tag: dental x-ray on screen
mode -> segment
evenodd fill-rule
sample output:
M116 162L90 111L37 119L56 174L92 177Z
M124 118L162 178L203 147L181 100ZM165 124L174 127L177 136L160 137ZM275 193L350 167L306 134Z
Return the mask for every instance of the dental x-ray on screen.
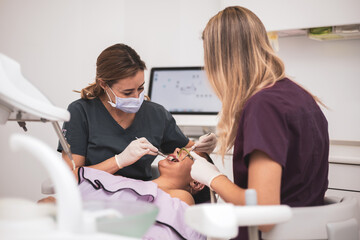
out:
M204 70L202 67L160 67L156 68L152 68L151 70L148 94L152 101L160 104L166 108L171 114L217 114L221 108L221 103L211 87Z

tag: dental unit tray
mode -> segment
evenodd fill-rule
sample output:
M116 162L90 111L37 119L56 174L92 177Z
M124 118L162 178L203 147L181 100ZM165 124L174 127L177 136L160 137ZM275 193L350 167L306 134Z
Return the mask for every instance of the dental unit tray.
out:
M15 121L27 132L26 123L27 121L38 122L51 122L66 154L75 167L70 148L63 135L58 122L62 122L69 121L70 117L70 113L65 109L54 106L42 93L23 77L19 63L8 57L0 53L0 124L4 124L8 121Z

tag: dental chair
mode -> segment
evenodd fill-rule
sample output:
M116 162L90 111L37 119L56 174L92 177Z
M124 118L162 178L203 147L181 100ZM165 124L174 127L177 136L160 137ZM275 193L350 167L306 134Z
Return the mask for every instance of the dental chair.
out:
M235 206L231 204L214 204L191 206L186 213L186 222L195 229L202 233L207 234L212 239L227 239L235 237L238 233L238 226L249 226L249 240L257 240L258 236L250 233L256 231L256 226L270 224L276 224L272 230L266 233L262 233L262 239L267 240L359 240L359 225L360 221L358 203L356 198L350 197L339 198L337 197L325 197L325 205L313 207L297 207L291 208L282 205L278 206Z
M345 197L341 198L337 197L325 197L324 201L326 205L313 207L296 207L292 208L293 218L286 222L278 224L269 232L262 234L262 239L275 240L283 239L310 240L359 240L359 234L360 214L357 199L353 197Z
M245 192L245 196L246 206L238 206L228 203L219 203L215 204L211 203L207 204L202 204L191 206L185 211L185 222L191 227L199 232L208 236L208 240L225 240L236 237L238 234L238 227L243 226L248 226L248 235L250 240L259 240L259 235L257 226L261 225L282 223L288 221L292 216L292 212L289 206L283 205L277 205L261 206L257 205L257 197L255 189L247 189Z
M13 134L10 138L10 148L15 151L25 151L41 163L50 174L51 179L54 183L57 194L56 206L52 204L36 204L24 199L8 198L0 199L0 238L10 240L82 240L140 240L142 236L155 221L158 211L155 205L148 203L136 203L116 201L104 202L89 202L89 206L101 206L95 209L87 208L87 202L83 203L77 185L76 181L71 171L67 165L56 152L44 143L33 137L20 134ZM129 214L127 209L136 207L141 210L134 214ZM130 232L127 222L131 222L135 225L130 227ZM105 205L111 203L111 208Z

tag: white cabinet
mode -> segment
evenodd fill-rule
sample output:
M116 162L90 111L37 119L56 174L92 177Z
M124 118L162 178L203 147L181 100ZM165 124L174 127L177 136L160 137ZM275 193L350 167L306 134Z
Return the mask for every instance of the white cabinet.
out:
M329 188L325 195L334 196L339 196L341 197L348 196L357 197L359 204L360 208L360 141L331 141L330 149L329 166Z
M360 165L353 165L337 163L330 163L329 166L329 188L331 189L338 190L342 190L356 192L360 193Z
M228 6L240 5L249 9L255 13L262 21L268 31L276 31L294 29L310 28L315 27L327 26L346 25L360 23L360 0L270 0L222 0L221 5L222 9Z
M329 163L329 186L326 195L331 196L345 197L347 196L356 197L358 200L360 210L360 165L353 165L337 163Z

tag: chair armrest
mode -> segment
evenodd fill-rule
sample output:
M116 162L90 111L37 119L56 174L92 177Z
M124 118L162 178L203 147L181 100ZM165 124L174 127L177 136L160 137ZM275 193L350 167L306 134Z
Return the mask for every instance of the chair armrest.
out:
M208 236L208 237L221 238L232 238L237 236L239 226L254 226L280 223L289 220L292 216L292 212L290 206L282 205L260 206L259 205L253 206L237 206L227 203L222 204L201 204L189 207L185 213L185 222L190 226L199 232Z

